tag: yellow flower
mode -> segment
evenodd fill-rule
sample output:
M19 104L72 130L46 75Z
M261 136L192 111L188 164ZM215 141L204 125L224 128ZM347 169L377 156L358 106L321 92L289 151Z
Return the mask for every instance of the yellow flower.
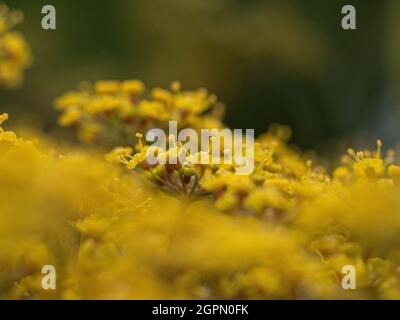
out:
M32 59L29 46L23 37L19 33L9 30L17 24L21 22L23 18L23 14L18 11L10 11L5 5L0 3L0 85L9 88L14 88L21 84L23 77L23 71L31 65Z
M350 169L348 173L342 175L342 179L346 177L350 178L354 172L355 178L367 178L373 180L375 180L383 176L386 172L387 167L391 160L392 156L392 152L390 150L386 158L382 158L381 152L382 144L379 139L377 142L377 150L373 153L367 150L356 152L352 149L348 149L348 155L342 158L342 162Z
M8 120L8 114L4 113L5 114L1 114L0 117L0 125L1 125L6 121Z
M87 98L88 98L86 94L84 93L69 92L63 96L57 99L54 104L56 109L62 111L67 109L71 107L76 108L82 108L82 107L86 102Z
M121 85L121 89L124 93L131 94L135 96L140 95L145 91L145 88L144 83L138 80L125 80L127 81L123 81Z
M161 103L156 101L148 101L144 100L139 103L138 107L138 115L144 119L148 118L148 119L164 121L168 120L170 117L168 112L164 104Z
M70 109L62 115L59 119L59 121L58 121L61 126L68 126L72 124L78 123L81 118L82 114L78 109Z
M0 115L0 142L5 141L3 142L8 142L13 143L17 141L17 137L15 133L11 131L5 131L1 126L7 119L8 121L8 114L4 114L6 113Z
M107 161L112 162L120 162L122 158L123 159L127 159L130 158L133 152L133 149L129 147L116 147L110 152L105 157Z
M172 102L173 94L168 91L161 88L154 88L151 93L153 98L158 101L162 102L168 105Z
M95 91L100 94L116 94L119 88L119 83L116 81L99 81L95 83Z
M146 152L141 152L134 154L129 161L127 161L126 165L128 169L132 170L134 169L146 159Z

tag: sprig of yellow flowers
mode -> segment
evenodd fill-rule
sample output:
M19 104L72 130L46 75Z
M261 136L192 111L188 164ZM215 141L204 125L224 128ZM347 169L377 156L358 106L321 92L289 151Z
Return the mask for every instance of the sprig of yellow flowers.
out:
M179 82L171 83L171 91L159 88L152 89L149 95L145 95L145 86L140 80L127 80L122 82L114 81L98 81L93 85L89 83L83 83L78 91L72 91L65 94L55 101L55 107L62 112L58 122L62 126L72 126L78 128L78 137L84 141L96 142L113 146L117 144L130 144L135 140L136 132L145 132L152 128L167 129L169 119L178 121L179 128L192 128L197 129L222 127L221 119L224 111L223 105L219 103L214 95L209 95L205 89L199 89L195 91L183 91Z

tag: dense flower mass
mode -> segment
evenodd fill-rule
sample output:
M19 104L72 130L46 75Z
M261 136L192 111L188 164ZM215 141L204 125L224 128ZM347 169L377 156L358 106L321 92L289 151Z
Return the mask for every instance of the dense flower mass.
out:
M225 155L234 153L235 139L229 138L216 142L216 137L209 137L205 144L209 148L193 153L174 134L166 135L164 147L151 145L143 138L147 131L158 127L167 132L171 121L175 121L178 129L192 129L193 136L203 129L229 130L223 123L224 106L205 89L183 90L179 82L173 82L168 90L159 88L148 90L140 80L83 82L77 90L68 92L55 100L55 108L60 111L59 125L76 128L80 142L93 142L109 150L107 154L82 146L57 145L43 136L24 138L4 128L9 115L0 113L0 299L356 299L400 299L400 166L393 150L384 155L380 139L374 151L356 151L349 149L342 162L332 173L289 144L291 130L284 126L274 126L250 145L244 143L238 150L243 153L252 147L255 169L248 175L238 175L241 160L225 161ZM24 71L31 62L29 46L21 35L11 30L22 18L22 14L0 4L0 86L14 87L21 83ZM55 291L43 288L43 267L51 265L57 272ZM352 266L356 273L356 288L347 291L342 284L344 267ZM147 156L150 150L155 156L155 162L149 163ZM199 158L212 160L218 156L224 160L199 162Z
M375 151L349 152L342 160L343 164L330 175L287 144L291 132L285 127L275 127L256 141L256 168L251 176L236 176L233 168L224 166L193 168L203 171L193 192L184 192L183 185L171 179L174 172L179 176L186 165L149 174L150 169L144 166L139 171L154 181L154 173L163 178L157 185L173 193L165 193L136 173L126 173L99 155L82 150L64 149L62 153L49 143L19 138L11 131L0 128L0 270L0 294L1 298L24 299L55 298L59 299L150 298L204 299L314 299L357 298L400 299L400 253L398 249L400 225L400 167L395 164L396 158L392 150L383 158L380 140ZM119 160L132 169L143 162L130 147L116 149L106 157L111 161ZM57 268L57 290L43 290L41 268L49 263ZM342 267L351 264L357 272L357 290L345 290L341 287ZM3 125L8 115L1 115L0 120ZM138 134L139 145L143 138Z
M22 21L24 15L19 11L10 11L6 5L0 3L0 85L8 88L12 88L20 85L23 79L23 71L30 66L32 59L29 46L23 36L19 33L11 30L14 26Z
M136 174L128 175L95 156L71 154L60 156L50 150L45 151L34 143L17 138L14 133L1 129L1 176L7 189L2 193L20 205L11 206L2 200L2 224L5 228L3 270L8 270L1 279L3 297L22 298L42 298L49 294L39 288L39 266L53 262L61 272L60 287L54 297L59 298L275 298L283 299L326 298L371 298L398 299L400 292L398 237L400 226L398 211L400 207L400 167L394 164L396 159L392 150L383 158L379 140L375 152L350 150L332 176L287 144L291 131L285 127L273 127L270 132L258 138L255 147L255 170L250 176L236 176L234 165L197 165L186 161L172 166L159 164L152 167L146 164L143 137L137 132L137 147L117 147L106 156L107 160L120 162L132 170L136 168L163 190L172 191L172 195L162 193L144 181ZM342 267L352 265L357 273L357 291L347 291L341 287ZM21 185L38 186L22 194L28 198L21 202ZM54 188L52 181L56 177L65 183ZM184 152L183 146L178 144L171 147ZM134 124L140 115L131 115ZM28 202L30 206L29 212L23 208ZM162 151L168 156L171 149ZM16 242L13 237L26 240ZM8 118L3 114L2 122ZM30 174L24 174L28 167Z

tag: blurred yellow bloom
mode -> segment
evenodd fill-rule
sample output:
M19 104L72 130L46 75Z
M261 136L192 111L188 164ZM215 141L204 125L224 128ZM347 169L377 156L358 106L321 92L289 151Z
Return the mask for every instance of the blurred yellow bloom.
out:
M126 80L121 82L117 81L98 81L92 86L88 83L78 91L69 92L55 100L54 105L56 109L62 112L59 123L64 126L76 126L78 130L78 137L80 131L86 131L86 127L95 124L99 130L92 136L92 141L105 143L110 139L113 146L127 143L135 139L135 132L145 132L149 129L156 127L163 129L167 129L169 120L177 120L180 129L185 128L192 128L199 131L203 129L222 128L223 105L219 103L214 95L209 95L206 90L200 89L193 91L182 91L181 86L176 83L171 84L172 91L158 88L151 90L149 97L145 96L145 86L140 80ZM80 112L79 123L76 115Z
M18 11L10 11L4 4L0 3L0 85L9 88L16 87L21 84L23 77L23 71L31 65L32 59L30 49L28 44L23 37L23 36L18 33L11 30L14 26L22 21L23 17L22 13Z
M17 141L17 137L14 132L10 131L5 131L1 126L8 118L8 114L3 114L1 115L0 116L0 141L8 142L12 143Z

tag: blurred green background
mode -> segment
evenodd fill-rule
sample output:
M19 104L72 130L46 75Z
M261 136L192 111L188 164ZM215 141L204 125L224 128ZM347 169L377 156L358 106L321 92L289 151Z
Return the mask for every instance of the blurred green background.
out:
M46 132L55 131L57 114L52 108L52 100L64 92L74 88L82 80L139 78L149 86L167 86L172 80L180 80L187 89L205 87L216 94L227 106L226 123L233 128L255 128L257 134L264 132L273 123L287 124L293 128L293 141L301 147L325 151L342 141L355 144L381 137L387 146L397 144L400 139L397 127L400 117L397 94L400 77L400 0L343 1L335 0L128 0L103 1L99 0L72 1L11 0L6 2L10 7L24 10L26 20L17 29L23 33L31 45L35 59L34 66L27 71L24 85L18 90L0 92L0 106L14 118L35 117ZM341 27L341 8L346 4L353 4L357 10L357 31L344 31ZM46 4L55 5L57 12L57 30L42 30L41 25L41 7Z

